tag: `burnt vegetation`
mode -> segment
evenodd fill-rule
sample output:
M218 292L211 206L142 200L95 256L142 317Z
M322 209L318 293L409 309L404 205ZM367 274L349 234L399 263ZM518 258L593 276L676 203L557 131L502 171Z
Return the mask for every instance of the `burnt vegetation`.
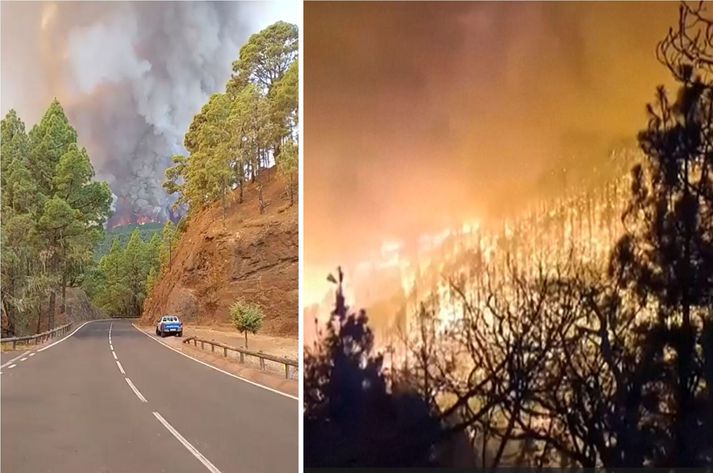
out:
M591 262L573 253L562 261L525 268L514 263L494 268L476 254L469 269L446 278L447 290L425 298L412 311L401 342L386 354L377 353L365 311L351 313L343 300L341 269L338 274L335 307L330 321L305 356L305 465L310 466L468 465L489 468L508 466L549 467L697 467L713 465L713 176L713 83L711 79L713 23L704 3L680 5L680 20L657 47L657 57L674 76L678 89L673 97L660 87L648 109L648 123L637 139L644 158L631 169L629 203L620 218L625 229L604 262ZM445 321L443 313L458 314Z

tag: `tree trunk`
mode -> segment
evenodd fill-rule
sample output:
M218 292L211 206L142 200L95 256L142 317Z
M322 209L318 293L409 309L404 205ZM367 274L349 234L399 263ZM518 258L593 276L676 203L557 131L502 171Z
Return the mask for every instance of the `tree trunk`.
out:
M66 311L66 286L67 288L66 274L63 273L62 278L62 288L61 297L60 312L63 313Z
M11 309L7 308L5 304L5 300L3 298L2 303L2 310L5 315L7 319L7 332L2 336L6 336L10 337L15 336L15 325L14 318L15 316L11 313Z
M245 336L245 348L248 349L248 334L247 330L244 332Z
M49 304L48 319L48 331L54 328L55 315L56 295L54 291L51 291L50 294Z
M40 333L41 331L41 316L43 311L40 303L40 306L38 310L38 314L36 330L35 333Z
M261 184L258 188L259 192L259 206L260 214L264 214L265 204L263 197L263 188Z

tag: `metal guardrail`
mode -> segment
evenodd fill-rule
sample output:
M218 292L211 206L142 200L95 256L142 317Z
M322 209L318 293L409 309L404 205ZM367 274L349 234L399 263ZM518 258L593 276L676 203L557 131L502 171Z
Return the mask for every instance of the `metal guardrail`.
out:
M73 323L69 323L53 329L37 334L29 336L5 338L1 339L0 340L1 345L12 343L12 349L15 350L18 343L26 342L28 344L32 342L37 345L57 336L63 335L71 330Z
M214 341L210 341L191 336L183 340L183 343L192 343L197 347L200 342L201 349L205 349L205 344L211 345L211 352L215 352L215 347L223 348L223 357L228 357L228 351L234 351L239 353L239 358L241 363L245 363L245 356L250 356L258 358L261 370L266 370L265 364L265 360L283 364L285 369L285 378L290 380L290 367L294 367L296 372L298 365L297 360L266 354L262 352L257 352L227 345Z

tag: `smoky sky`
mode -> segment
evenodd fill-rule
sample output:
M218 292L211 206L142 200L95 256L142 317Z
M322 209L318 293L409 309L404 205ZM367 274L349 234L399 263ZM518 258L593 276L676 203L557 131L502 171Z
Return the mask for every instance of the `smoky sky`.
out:
M193 2L60 2L54 3L2 2L2 67L1 94L3 115L14 107L29 127L38 121L54 96L58 98L78 132L81 144L87 147L99 178L109 182L116 199L117 212L133 217L165 218L168 199L160 184L172 155L185 152L182 145L184 135L192 119L211 94L223 90L241 46L251 34L277 20L297 22L300 10L285 3Z
M327 269L366 258L386 240L404 240L468 218L481 218L527 202L541 174L563 157L578 159L605 158L613 147L634 143L637 131L646 125L645 104L653 99L656 85L668 83L667 71L655 59L655 46L678 17L676 3L531 3L400 3L336 3L310 2L305 5L305 113L304 216L306 275L322 282Z

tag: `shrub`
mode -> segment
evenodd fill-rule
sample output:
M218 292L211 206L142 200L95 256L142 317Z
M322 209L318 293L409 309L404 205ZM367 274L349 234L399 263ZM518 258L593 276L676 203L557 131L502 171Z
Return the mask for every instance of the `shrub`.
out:
M248 348L248 333L256 334L261 328L263 323L264 315L261 308L258 305L249 303L244 301L238 300L230 307L230 315L237 330L245 334L245 348Z

